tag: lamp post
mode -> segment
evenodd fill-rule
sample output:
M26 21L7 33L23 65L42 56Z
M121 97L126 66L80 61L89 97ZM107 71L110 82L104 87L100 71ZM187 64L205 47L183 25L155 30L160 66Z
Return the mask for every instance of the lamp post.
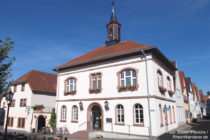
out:
M83 104L80 100L79 104L80 110L83 111L84 107L83 109Z
M109 102L107 100L104 102L105 106L104 106L106 111L110 110L109 109Z
M8 122L9 110L12 100L14 94L13 93L10 89L8 92L6 92L4 96L5 96L7 103L7 110L6 123L5 127L4 140L7 140L7 132Z

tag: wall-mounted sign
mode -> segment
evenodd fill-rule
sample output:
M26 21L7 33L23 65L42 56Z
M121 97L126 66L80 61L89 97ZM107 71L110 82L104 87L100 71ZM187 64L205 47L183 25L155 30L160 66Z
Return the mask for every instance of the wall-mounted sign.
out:
M112 118L106 118L106 122L108 123L112 123Z

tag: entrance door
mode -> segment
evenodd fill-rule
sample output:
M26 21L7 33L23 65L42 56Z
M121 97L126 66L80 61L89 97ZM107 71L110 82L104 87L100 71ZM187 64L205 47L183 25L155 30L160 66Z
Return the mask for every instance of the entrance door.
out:
M45 127L46 123L44 116L40 115L38 118L38 131L40 131L42 127Z
M96 130L97 130L101 129L101 121L102 119L101 114L101 110L99 106L95 105L92 107L92 120L90 121L92 121L91 125L92 123L92 128Z

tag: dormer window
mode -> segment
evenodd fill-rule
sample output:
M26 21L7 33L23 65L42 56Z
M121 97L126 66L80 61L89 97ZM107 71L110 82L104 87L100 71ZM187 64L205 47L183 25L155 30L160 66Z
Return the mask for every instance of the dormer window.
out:
M21 87L21 91L24 91L25 89L25 84L22 84Z
M65 83L65 95L72 94L76 94L76 78L70 78L66 80Z

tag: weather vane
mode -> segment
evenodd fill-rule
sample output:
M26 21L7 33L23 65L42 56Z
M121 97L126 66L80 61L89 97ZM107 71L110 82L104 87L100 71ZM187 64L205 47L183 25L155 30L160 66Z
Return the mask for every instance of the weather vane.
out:
M115 2L116 1L112 0L112 9L114 12L114 8Z

